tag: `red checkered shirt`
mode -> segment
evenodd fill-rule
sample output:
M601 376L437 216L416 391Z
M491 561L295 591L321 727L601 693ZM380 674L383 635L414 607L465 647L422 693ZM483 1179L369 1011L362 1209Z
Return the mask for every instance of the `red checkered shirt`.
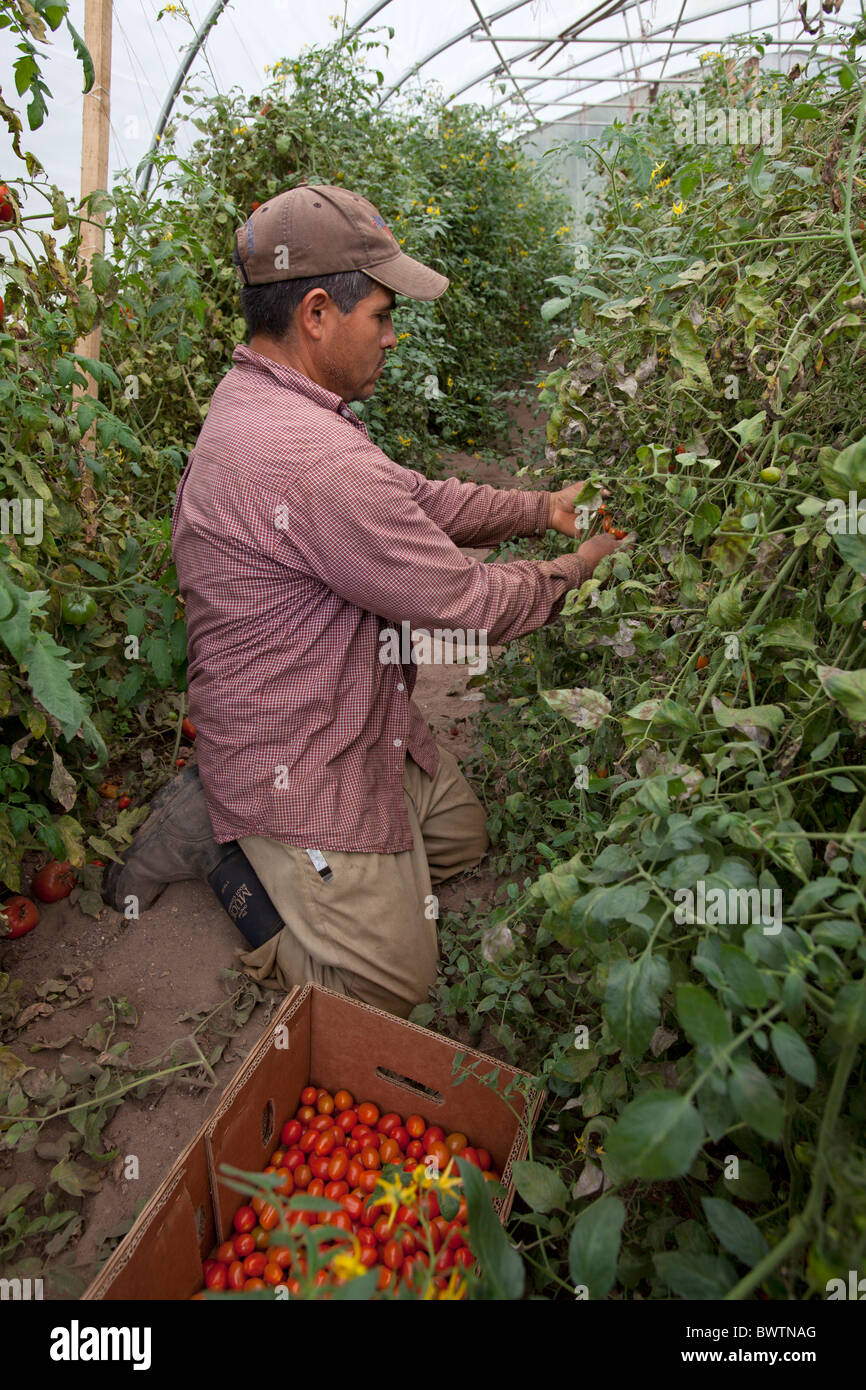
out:
M340 398L288 367L238 345L233 367L216 387L208 413L176 493L171 544L187 613L190 715L197 728L197 753L201 779L217 842L254 834L310 849L393 853L413 848L401 782L407 752L432 777L440 759L434 739L411 695L418 668L379 660L382 627L483 631L491 644L532 632L560 610L569 583L554 561L484 564L461 553L459 546L491 545L512 537L544 533L549 494L503 490L456 480L433 481L394 462L370 441L366 428Z

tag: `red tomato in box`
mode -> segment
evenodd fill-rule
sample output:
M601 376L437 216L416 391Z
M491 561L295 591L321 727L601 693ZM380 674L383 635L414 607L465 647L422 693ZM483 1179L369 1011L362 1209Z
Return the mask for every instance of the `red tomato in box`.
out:
M243 1289L246 1279L242 1260L236 1259L228 1266L227 1273L227 1287L232 1290L238 1291Z
M366 1147L361 1152L361 1160L364 1166L368 1170L378 1170L381 1165L380 1158L378 1150L371 1147Z
M323 1181L329 1179L330 1158L327 1156L318 1155L314 1153L310 1155L309 1164L312 1174L317 1178L321 1178Z
M391 1239L386 1242L383 1252L383 1262L386 1267L392 1270L398 1270L403 1263L404 1253L401 1243L395 1239Z
M406 1151L411 1141L411 1137L408 1130L404 1126L400 1125L395 1128L391 1133L390 1137L397 1143L402 1151Z
M334 1097L327 1092L321 1092L317 1098L316 1103L316 1109L320 1115L326 1115L330 1116L334 1113L335 1105Z
M361 1146L357 1140L350 1137L346 1139L345 1146L347 1154L350 1159L354 1158L360 1151Z
M312 1171L308 1164L304 1163L293 1170L293 1177L296 1190L308 1190L309 1184L313 1177Z
M307 1086L301 1092L300 1097L300 1101L303 1106L314 1106L318 1097L318 1088L311 1086Z
M359 1222L363 1208L363 1198L357 1193L352 1191L348 1191L339 1199L344 1209L350 1217L353 1223Z
M218 1291L224 1291L227 1286L227 1265L218 1262L213 1265L205 1277L205 1284L207 1289Z
M402 1124L402 1120L399 1114L395 1112L388 1112L380 1117L376 1126L378 1132L387 1136L396 1128Z
M415 1254L418 1246L417 1238L414 1232L410 1230L404 1230L399 1237L404 1256L411 1256Z
M492 1159L489 1151L483 1148L477 1148L476 1151L481 1169L486 1172L490 1170L492 1166Z
M279 1212L277 1208L270 1204L265 1204L262 1209L259 1215L259 1224L264 1232L269 1232L275 1228L279 1223Z
M354 1105L354 1100L350 1092L344 1089L340 1089L334 1095L334 1102L335 1110L339 1113L350 1111Z
M445 1132L440 1126L430 1126L424 1133L422 1137L422 1141L425 1147L425 1152L430 1152L430 1144L434 1142L443 1142L445 1138Z
M368 1268L375 1267L378 1263L378 1253L377 1249L368 1245L363 1245L358 1256L361 1264Z
M331 1156L329 1162L329 1178L332 1180L340 1180L346 1177L349 1164L349 1155L344 1149L343 1151L335 1151Z
M350 1133L358 1123L357 1113L352 1107L339 1113L336 1122L338 1127L346 1134Z
M398 1143L393 1138L386 1138L381 1145L379 1151L379 1158L382 1165L397 1163L402 1157L402 1151Z
M378 1107L374 1104L370 1102L365 1102L357 1107L359 1120L362 1124L367 1125L371 1128L377 1124L380 1114Z
M233 1246L235 1258L241 1260L245 1258L255 1250L255 1240L251 1233L243 1233L235 1236L231 1242Z
M455 1251L466 1244L465 1237L466 1229L456 1221L452 1221L447 1235L444 1240L444 1244L453 1251Z
M242 1233L251 1231L257 1225L256 1214L252 1207L248 1205L243 1205L235 1211L233 1218L233 1225L236 1232Z
M301 1152L308 1155L314 1149L319 1137L318 1133L312 1129L308 1129L303 1134L299 1143L299 1147Z
M467 1161L477 1168L481 1169L481 1166L478 1154L474 1147L468 1146L461 1151L459 1156Z
M419 1139L414 1139L406 1146L406 1153L407 1157L415 1161L420 1160L423 1156L424 1151L423 1144Z
M373 1225L373 1231L376 1238L379 1243L383 1244L389 1241L393 1238L395 1229L395 1222L393 1216L389 1217L385 1215L380 1215L375 1221Z
M332 1117L328 1115L318 1115L310 1122L309 1129L321 1135L326 1132L330 1132L334 1127Z
M314 1106L301 1106L296 1114L296 1121L301 1124L304 1129L309 1128L312 1120L316 1118L317 1113Z
M301 1122L295 1118L286 1122L281 1131L281 1143L285 1149L290 1149L297 1146L303 1132L303 1126Z
M283 1165L292 1173L305 1162L305 1156L300 1148L295 1147L288 1151L285 1155Z
M407 1119L405 1125L406 1128L413 1139L421 1139L427 1128L426 1122L420 1115L412 1114Z

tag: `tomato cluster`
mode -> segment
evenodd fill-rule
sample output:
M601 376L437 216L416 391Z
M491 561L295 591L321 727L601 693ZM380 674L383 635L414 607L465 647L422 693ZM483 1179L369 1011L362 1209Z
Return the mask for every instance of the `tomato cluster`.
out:
M605 505L601 504L598 509L598 513L601 519L603 530L617 539L622 539L628 534L625 530L614 527L608 513Z
M271 1234L284 1219L284 1228L330 1226L340 1233L333 1252L348 1252L348 1266L319 1268L312 1281L315 1287L334 1286L376 1267L380 1291L404 1282L411 1290L427 1280L432 1269L435 1289L444 1291L455 1273L476 1264L467 1242L467 1202L450 1189L460 1186L455 1160L459 1156L480 1169L491 1183L499 1179L488 1150L472 1146L464 1132L447 1133L418 1114L382 1113L371 1100L357 1104L347 1090L330 1091L310 1085L303 1089L297 1111L282 1127L279 1144L264 1171L281 1179L274 1192L287 1199L297 1196L329 1199L338 1204L338 1210L310 1210L294 1202L283 1214L276 1205L258 1197L238 1208L232 1217L235 1234L203 1262L204 1286L208 1292L283 1289L290 1296L302 1295L308 1260L288 1235L286 1243ZM448 1220L439 1202L444 1191L443 1205L456 1207Z

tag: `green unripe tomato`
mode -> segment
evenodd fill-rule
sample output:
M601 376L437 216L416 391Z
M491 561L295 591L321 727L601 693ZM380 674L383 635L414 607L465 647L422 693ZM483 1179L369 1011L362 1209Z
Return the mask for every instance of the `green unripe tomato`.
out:
M61 615L64 622L72 626L81 627L93 618L97 611L97 605L92 595L80 590L75 590L63 595L61 602Z
M762 480L767 483L775 483L779 481L781 477L781 471L778 467L770 466L761 470L760 476Z

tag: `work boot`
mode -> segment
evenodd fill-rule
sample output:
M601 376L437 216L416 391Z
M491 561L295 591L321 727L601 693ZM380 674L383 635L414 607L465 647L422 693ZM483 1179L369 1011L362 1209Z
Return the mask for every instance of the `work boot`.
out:
M149 818L136 833L123 863L111 863L104 876L103 897L116 910L123 912L130 896L137 898L139 911L149 909L169 883L197 878L204 881L235 845L215 843L197 765L191 764L169 782L152 800Z

